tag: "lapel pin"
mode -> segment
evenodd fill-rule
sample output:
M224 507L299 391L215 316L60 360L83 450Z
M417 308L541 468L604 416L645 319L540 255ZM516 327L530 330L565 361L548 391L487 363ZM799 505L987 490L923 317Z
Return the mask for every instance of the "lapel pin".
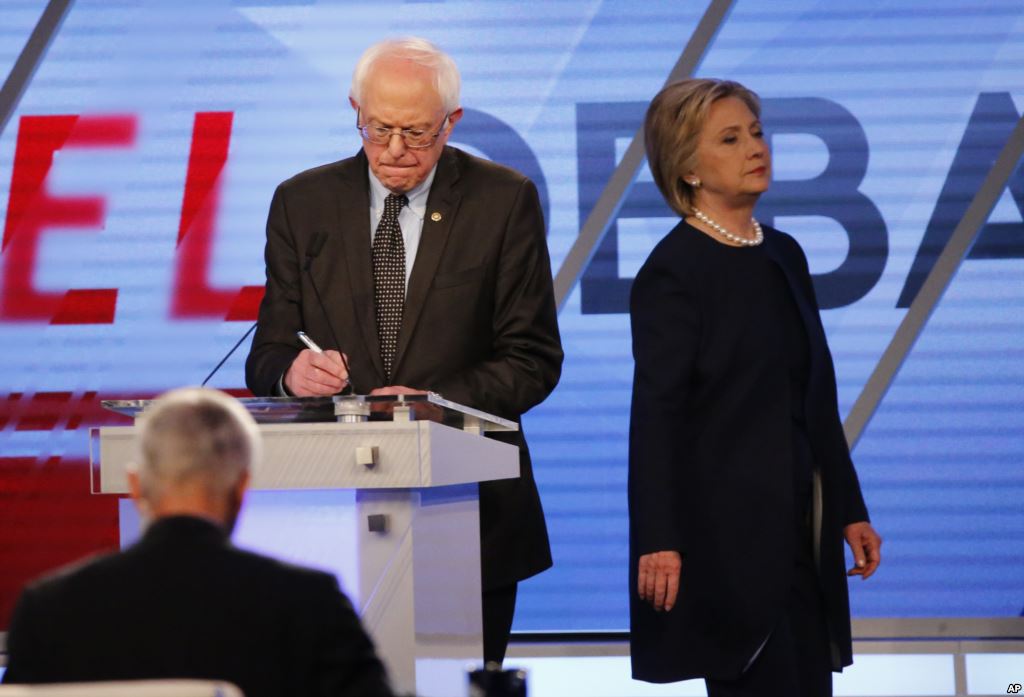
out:
M440 222L442 219L442 213L436 211L432 213L430 217L433 222Z

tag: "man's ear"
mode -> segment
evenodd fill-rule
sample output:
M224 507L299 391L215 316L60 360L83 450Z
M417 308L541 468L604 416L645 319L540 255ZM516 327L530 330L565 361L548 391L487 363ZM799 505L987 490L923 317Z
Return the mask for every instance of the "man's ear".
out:
M352 109L358 112L360 107L351 95L348 99L351 107L352 107Z
M248 489L251 479L251 473L249 469L243 472L235 486L235 492L237 499L239 502L243 501L245 494Z
M449 124L449 130L461 119L463 115L463 111L462 107L458 107L457 109L450 113L448 118Z
M137 507L142 499L142 494L141 485L137 471L133 469L129 469L126 473L129 486L129 491L131 499L135 502Z
M241 475L235 485L231 488L227 504L228 508L224 522L229 534L233 531L244 502L246 492L249 485L251 476L250 471L246 470Z
M133 469L128 469L126 473L129 486L129 493L135 507L141 519L147 520L151 513L151 506L144 496L138 472Z

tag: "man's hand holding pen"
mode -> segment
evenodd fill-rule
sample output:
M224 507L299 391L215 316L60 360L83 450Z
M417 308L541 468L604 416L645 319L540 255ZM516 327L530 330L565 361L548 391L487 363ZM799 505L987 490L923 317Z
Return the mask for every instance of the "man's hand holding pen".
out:
M349 373L347 367L347 357L335 350L323 350L303 333L299 331L299 338L309 347L300 352L289 368L284 377L284 385L290 394L301 397L312 396L327 396L339 393L349 384Z

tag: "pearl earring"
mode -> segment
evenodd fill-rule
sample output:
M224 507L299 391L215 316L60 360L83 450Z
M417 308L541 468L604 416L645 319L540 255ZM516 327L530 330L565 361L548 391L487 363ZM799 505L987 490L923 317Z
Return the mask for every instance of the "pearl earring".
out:
M695 178L688 183L694 188L699 188L701 185L701 180L697 178Z

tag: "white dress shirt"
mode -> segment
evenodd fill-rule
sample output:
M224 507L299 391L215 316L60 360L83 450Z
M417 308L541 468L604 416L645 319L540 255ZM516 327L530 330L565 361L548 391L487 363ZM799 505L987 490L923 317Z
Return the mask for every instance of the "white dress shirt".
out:
M416 187L405 194L409 202L400 211L398 219L402 233L405 250L405 275L407 287L422 234L422 230L429 193L437 168L436 164L425 179ZM373 172L369 170L370 196L370 221L371 241L384 211L385 200L390 192L376 177Z

